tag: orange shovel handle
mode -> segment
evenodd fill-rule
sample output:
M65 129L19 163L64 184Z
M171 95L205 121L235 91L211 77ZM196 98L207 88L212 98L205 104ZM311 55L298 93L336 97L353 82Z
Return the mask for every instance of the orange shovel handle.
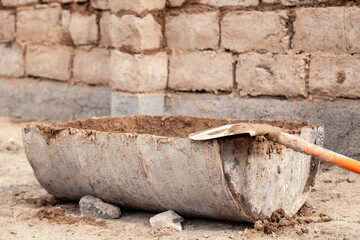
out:
M313 155L325 160L330 161L342 167L352 171L356 173L360 174L360 161L355 160L345 156L323 148L314 144L308 142L297 136L281 132L273 132L265 135L268 139L274 141L294 150L300 152L310 155Z
M312 146L305 145L304 147L303 145L304 152L318 157L322 159L330 161L342 167L357 173L360 174L360 162L340 154L331 151L326 149L321 148L315 145L317 147L315 148Z

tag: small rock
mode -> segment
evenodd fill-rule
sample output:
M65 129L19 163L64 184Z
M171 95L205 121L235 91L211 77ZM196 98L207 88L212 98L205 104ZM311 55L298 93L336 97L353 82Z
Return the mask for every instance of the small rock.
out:
M318 221L317 219L316 223L321 223L328 222L332 221L332 218L327 216L325 217L321 217Z
M294 226L294 231L299 235L303 235L304 234L299 226Z
M84 215L97 218L109 219L113 219L118 218L121 216L121 212L120 208L111 204L105 203L100 199L90 195L85 195L87 196L82 197L80 201L79 202L80 211L82 215Z
M304 234L308 234L309 232L310 231L306 228L301 228L301 230Z
M13 218L16 218L20 216L22 214L19 212L14 212L13 214Z
M182 231L182 228L181 223L184 219L173 211L172 210L168 210L168 211L158 214L150 218L150 223L151 227L156 228L160 228L160 229L164 228L173 229L180 231Z
M261 220L257 220L254 225L254 228L259 231L263 231L264 229L264 225L262 221Z
M345 180L349 183L354 183L355 181L355 180L348 178Z

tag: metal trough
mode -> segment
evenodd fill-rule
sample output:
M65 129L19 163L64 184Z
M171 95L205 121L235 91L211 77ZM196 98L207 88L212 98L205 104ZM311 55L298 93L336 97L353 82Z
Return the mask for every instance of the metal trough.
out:
M308 156L268 141L263 137L226 138L201 142L195 142L187 138L189 133L231 123L241 122L241 120L216 119L179 116L132 116L112 118L95 118L45 126L38 124L26 126L23 133L23 140L28 159L40 184L50 193L60 199L77 201L84 195L91 194L111 203L132 208L155 211L173 210L184 216L201 217L226 220L254 222L258 217L269 218L274 210L281 208L289 215L295 214L305 201L318 169L318 161ZM266 123L288 129L310 142L321 143L323 133L322 128L304 123L295 123L283 121L275 121L255 120L260 123Z

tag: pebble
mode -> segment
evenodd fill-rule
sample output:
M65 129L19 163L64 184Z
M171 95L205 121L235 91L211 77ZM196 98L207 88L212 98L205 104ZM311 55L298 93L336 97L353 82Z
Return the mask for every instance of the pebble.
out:
M13 214L13 218L16 218L20 216L22 214L19 212L14 212Z
M181 223L184 219L173 211L174 210L168 210L168 211L158 214L150 218L150 223L151 227L155 228L164 229L169 229L173 230L182 231L182 227Z
M120 208L116 206L111 204L105 203L102 200L91 195L86 195L80 199L79 204L81 214L86 216L98 218L109 219L115 219L120 217L121 216L121 212Z

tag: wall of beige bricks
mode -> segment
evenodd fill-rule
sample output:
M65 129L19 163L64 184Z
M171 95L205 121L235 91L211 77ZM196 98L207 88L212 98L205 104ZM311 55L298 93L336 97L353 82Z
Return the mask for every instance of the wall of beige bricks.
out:
M344 4L307 0L111 0L0 0L0 77L5 78L44 79L77 84L100 85L120 91L133 93L148 92L209 92L234 95L242 97L271 96L293 98L360 98L360 8L350 1Z

